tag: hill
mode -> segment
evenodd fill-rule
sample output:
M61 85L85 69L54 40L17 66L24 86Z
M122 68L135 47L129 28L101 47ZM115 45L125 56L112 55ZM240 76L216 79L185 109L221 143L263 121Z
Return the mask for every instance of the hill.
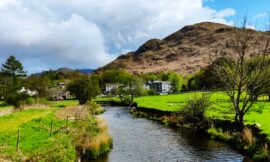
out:
M155 73L163 71L175 71L180 73L184 75L191 74L209 65L209 60L210 56L216 55L218 53L224 55L230 54L234 50L226 48L228 43L232 38L234 33L234 29L238 30L240 29L236 28L222 24L209 22L202 22L194 25L186 26L180 30L168 36L161 40L159 39L152 39L148 41L141 46L135 51L120 56L115 60L101 68L97 69L97 72L110 69L120 69L118 68L126 69L131 72L136 74L145 73ZM254 30L249 29L245 29L253 34L258 35L262 33Z

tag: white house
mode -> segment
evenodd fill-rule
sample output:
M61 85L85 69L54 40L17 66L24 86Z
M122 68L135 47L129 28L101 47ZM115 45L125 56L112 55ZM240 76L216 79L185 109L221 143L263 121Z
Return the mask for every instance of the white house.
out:
M147 82L144 86L145 88L155 90L157 93L164 94L170 93L172 88L171 83L170 81L163 81L155 80L157 81Z
M115 84L106 84L105 87L105 92L107 93L111 93L112 91L112 90L116 89L121 85L119 84L113 83Z
M29 96L34 96L38 94L38 92L36 91L32 91L28 89L27 89L24 87L22 87L19 91L18 89L18 93L25 93Z

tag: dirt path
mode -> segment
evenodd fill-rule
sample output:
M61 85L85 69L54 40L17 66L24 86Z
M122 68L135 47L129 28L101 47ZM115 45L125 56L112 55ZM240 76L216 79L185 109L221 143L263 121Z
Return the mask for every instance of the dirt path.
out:
M0 110L0 117L6 115L13 113L13 109L12 108L8 108L10 109Z
M26 106L22 109L24 110L33 109L46 109L51 108L49 106L45 105L32 105L30 106ZM11 113L16 112L13 108L10 108L2 110L0 108L0 117L6 115L13 114Z

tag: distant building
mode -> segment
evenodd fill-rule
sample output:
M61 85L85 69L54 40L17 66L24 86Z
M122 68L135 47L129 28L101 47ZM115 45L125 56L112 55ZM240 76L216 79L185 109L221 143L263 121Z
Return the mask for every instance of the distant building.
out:
M119 84L116 83L112 84L106 84L105 86L105 90L106 94L110 93L115 89L116 89L121 85Z
M157 93L164 94L170 93L172 88L171 83L170 81L160 81L156 80L158 81L147 82L144 86L145 88L150 89L151 89L157 92Z
M70 95L70 92L65 90L66 89L52 88L49 90L49 95L50 99L55 101L59 100L63 100L70 99L73 97Z
M25 93L29 96L35 96L39 93L36 91L32 91L28 89L27 89L24 87L22 87L19 91L18 89L18 93Z
M55 101L60 100L62 100L71 99L72 97L69 91L66 90L67 85L68 84L63 82L59 82L55 84L53 88L49 89L49 97L50 99Z
M55 87L62 88L60 89L65 89L67 85L67 84L63 82L59 82L55 84Z

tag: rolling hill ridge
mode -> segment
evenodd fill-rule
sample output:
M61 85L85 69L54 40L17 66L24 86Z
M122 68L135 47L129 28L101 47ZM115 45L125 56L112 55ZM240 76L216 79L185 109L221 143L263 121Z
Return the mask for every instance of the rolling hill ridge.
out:
M163 39L152 39L146 42L135 51L120 56L116 59L110 63L101 68L97 69L97 72L106 70L111 69L120 69L118 68L126 69L131 72L136 74L145 73L155 73L163 71L175 71L185 75L194 73L203 68L207 67L209 64L209 58L214 55L218 52L224 55L232 52L234 50L226 48L227 44L233 36L233 30L235 29L239 30L239 29L226 25L217 23L207 22L203 22L196 24L192 25L183 27L182 29L168 36ZM254 35L258 35L262 33L251 29L246 29L253 33Z

